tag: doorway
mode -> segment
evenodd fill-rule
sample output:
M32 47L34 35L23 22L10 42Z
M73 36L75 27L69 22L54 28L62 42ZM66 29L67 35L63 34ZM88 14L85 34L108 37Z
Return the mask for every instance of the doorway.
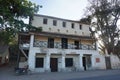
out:
M83 60L83 64L84 70L89 70L91 68L92 64L91 59L91 55L84 55L82 59Z
M58 58L51 58L50 60L50 64L51 72L57 72L58 70Z
M111 69L111 64L110 57L105 57L106 67L106 69Z
M83 65L85 71L86 69L86 57L83 57L82 59L83 61Z

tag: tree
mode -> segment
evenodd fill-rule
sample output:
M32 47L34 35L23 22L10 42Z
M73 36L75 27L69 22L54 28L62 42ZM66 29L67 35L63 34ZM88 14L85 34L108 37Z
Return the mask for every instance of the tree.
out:
M119 40L116 46L115 45L115 50L114 51L119 58L120 58L120 42Z
M87 10L89 11L89 15L91 15L93 20L91 21L94 23L92 23L90 31L91 31L93 35L96 39L101 40L101 41L104 46L105 47L101 46L104 48L105 48L105 54L110 54L112 53L118 55L118 54L115 53L115 47L119 40L120 35L119 33L120 31L118 27L117 23L120 18L120 0L89 0L90 5ZM118 57L120 58L119 56Z
M17 32L22 31L27 31L36 30L38 29L34 27L29 24L25 24L23 20L24 19L26 19L32 17L35 12L36 14L39 9L39 5L37 5L27 0L0 0L0 44L9 44L9 43L13 38Z
M87 17L80 19L80 23L89 24L91 24L91 16L89 14Z

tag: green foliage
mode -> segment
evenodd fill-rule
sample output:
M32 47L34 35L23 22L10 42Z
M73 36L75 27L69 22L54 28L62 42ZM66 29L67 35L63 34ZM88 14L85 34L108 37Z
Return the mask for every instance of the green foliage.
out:
M0 0L0 42L8 44L15 35L16 33L20 31L20 32L23 31L28 31L32 30L30 31L41 30L36 28L35 27L28 24L25 24L23 21L23 19L27 19L31 17L31 19L34 13L38 13L37 12L39 9L39 5L37 5L27 0Z
M80 23L89 24L91 24L91 16L88 16L85 18L80 19Z
M6 30L2 31L0 31L0 42L2 45L6 44L10 44L8 43L13 40L13 30L12 32L11 28L7 28Z

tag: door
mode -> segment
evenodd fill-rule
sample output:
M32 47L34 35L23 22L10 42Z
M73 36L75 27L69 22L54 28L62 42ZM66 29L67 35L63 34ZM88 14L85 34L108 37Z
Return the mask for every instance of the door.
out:
M50 60L50 64L51 72L57 72L58 70L58 59L56 58L51 58Z
M48 48L54 48L54 38L48 38Z
M89 67L90 69L92 65L91 62L91 55L87 55L83 57L83 64L84 70L89 70Z
M66 38L61 38L62 48L63 49L67 49L68 47L68 39Z
M79 49L79 41L75 41L74 44L76 46L75 49Z
M106 69L111 69L111 64L110 57L105 57L106 67Z
M82 59L83 61L83 65L85 71L86 69L86 57L82 57L84 58Z

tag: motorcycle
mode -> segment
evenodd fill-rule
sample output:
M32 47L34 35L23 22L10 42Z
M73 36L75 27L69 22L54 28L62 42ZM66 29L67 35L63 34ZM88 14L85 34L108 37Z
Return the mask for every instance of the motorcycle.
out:
M27 74L28 70L27 68L15 68L15 71L16 75L23 75Z

